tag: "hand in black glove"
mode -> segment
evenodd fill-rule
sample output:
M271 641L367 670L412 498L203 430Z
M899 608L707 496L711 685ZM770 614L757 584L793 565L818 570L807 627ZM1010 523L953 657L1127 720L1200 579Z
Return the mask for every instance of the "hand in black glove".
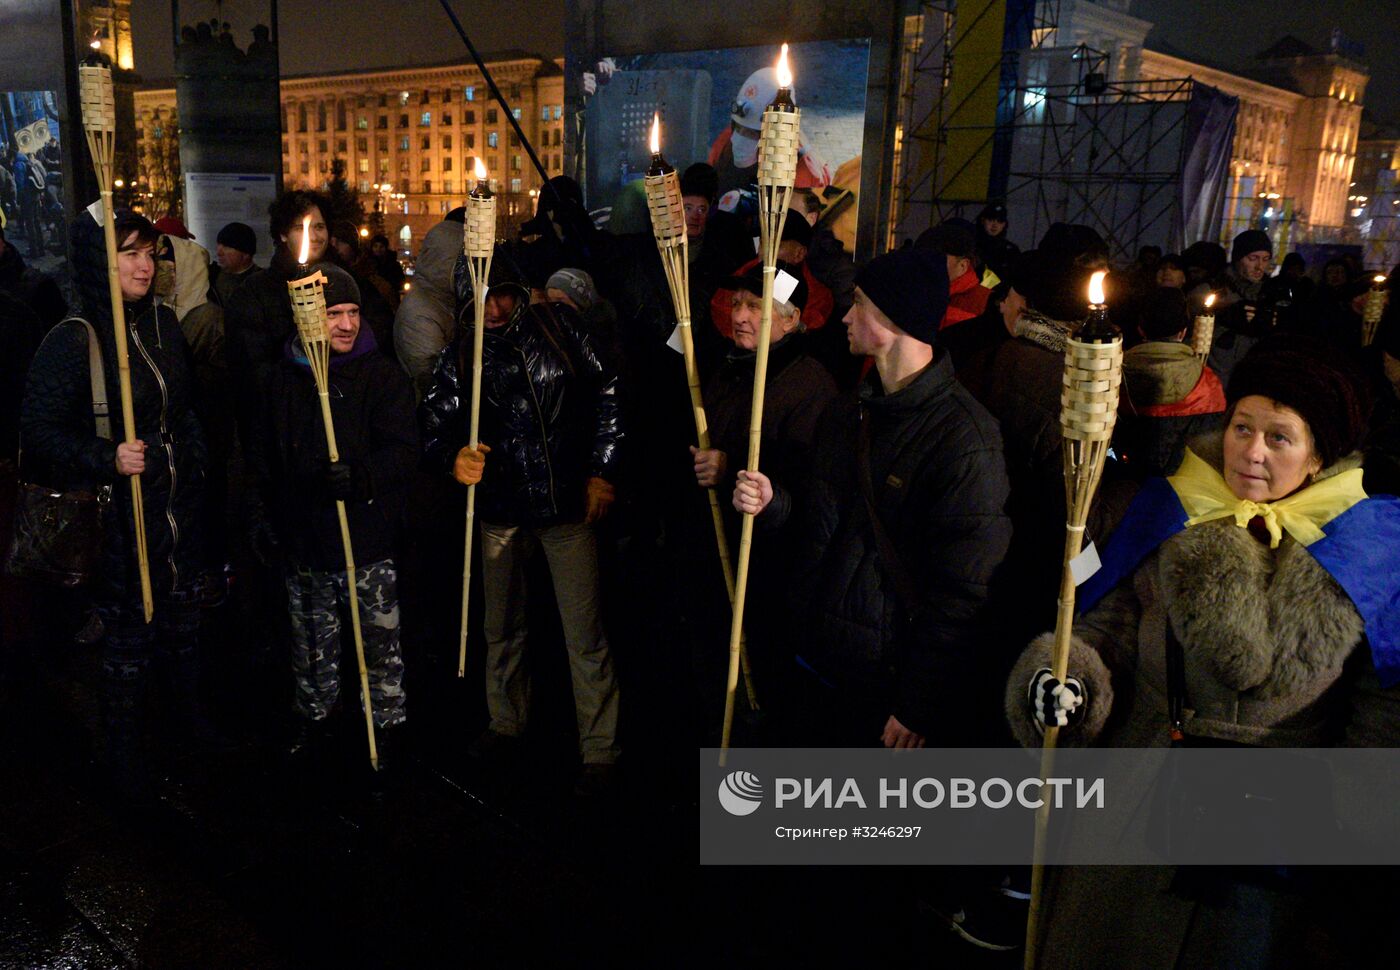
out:
M352 501L354 494L354 476L352 464L346 461L328 462L324 477L324 481L327 491L332 498L342 501Z

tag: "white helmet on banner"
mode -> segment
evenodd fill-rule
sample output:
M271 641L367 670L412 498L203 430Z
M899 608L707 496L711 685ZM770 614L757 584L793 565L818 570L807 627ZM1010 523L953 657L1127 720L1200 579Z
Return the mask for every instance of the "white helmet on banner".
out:
M777 97L778 87L776 69L772 67L765 67L752 73L741 86L733 103L731 117L733 122L743 127L758 131L761 127L763 111Z

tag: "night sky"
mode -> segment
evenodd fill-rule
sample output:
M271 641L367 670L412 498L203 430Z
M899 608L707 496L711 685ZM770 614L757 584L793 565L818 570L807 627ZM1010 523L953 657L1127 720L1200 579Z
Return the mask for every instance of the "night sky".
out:
M1392 0L1313 0L1307 3L1260 4L1254 0L1132 0L1131 13L1156 24L1147 42L1160 41L1179 51L1228 68L1246 65L1254 54L1289 32L1318 48L1325 48L1334 25L1364 45L1371 76L1364 103L1379 119L1400 122L1400 4ZM467 56L437 0L281 0L282 67L286 74L429 63ZM451 0L480 52L520 47L548 56L562 55L565 0ZM133 5L137 69L148 78L168 77L172 70L169 5L161 0L143 0ZM181 17L187 21L214 16L219 5L213 0L181 0ZM245 46L253 19L240 24L231 11L260 9L255 0L238 0L223 16L234 24L236 38ZM704 38L696 38L696 49L705 48Z

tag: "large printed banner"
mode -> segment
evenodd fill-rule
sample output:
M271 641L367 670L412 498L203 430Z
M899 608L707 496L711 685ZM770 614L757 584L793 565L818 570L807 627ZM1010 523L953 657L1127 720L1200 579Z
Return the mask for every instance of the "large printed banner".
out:
M772 45L644 55L607 59L617 70L597 75L597 89L587 100L584 144L586 201L590 209L616 233L649 231L642 180L650 159L648 138L654 112L662 116L664 156L681 171L695 162L707 162L717 168L721 209L746 217L756 214L757 143L762 113L777 91L774 66L778 51ZM868 38L794 44L788 52L794 75L794 97L802 111L802 141L796 185L816 192L825 206L821 219L850 250L854 245L869 54Z

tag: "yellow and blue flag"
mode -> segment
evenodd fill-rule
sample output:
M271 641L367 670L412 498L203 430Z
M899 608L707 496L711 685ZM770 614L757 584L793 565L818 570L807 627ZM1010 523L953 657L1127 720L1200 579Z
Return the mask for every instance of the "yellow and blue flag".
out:
M1231 518L1242 528L1255 518L1261 518L1275 548L1285 532L1299 542L1345 591L1363 620L1374 663L1383 687L1400 683L1400 497L1367 495L1361 485L1363 472L1358 468L1332 476L1278 501L1262 503L1239 499L1231 492L1219 472L1188 450L1181 466L1173 477L1149 479L1135 498L1124 519L1101 554L1102 568L1085 582L1076 596L1079 611L1088 611L1138 567L1162 543L1185 528L1218 519Z

